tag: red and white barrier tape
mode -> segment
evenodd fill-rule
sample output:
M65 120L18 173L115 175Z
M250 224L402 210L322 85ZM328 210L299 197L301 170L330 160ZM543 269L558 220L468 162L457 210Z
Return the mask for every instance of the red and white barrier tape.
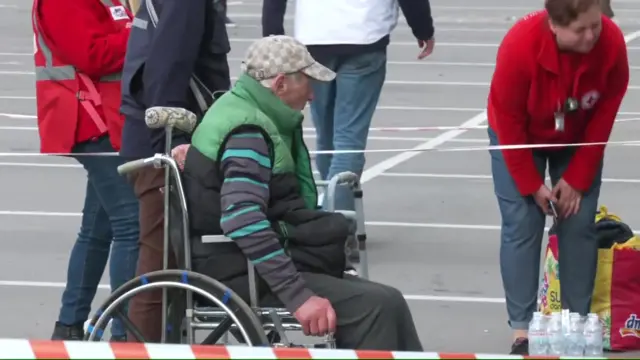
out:
M582 143L544 144L503 145L488 146L466 147L428 148L418 146L413 148L379 149L351 150L337 150L315 151L310 151L310 154L345 154L368 153L389 153L422 152L457 152L478 151L501 150L535 149L554 148L592 146L640 146L640 139L633 141L616 141L602 142ZM10 153L0 153L0 157L32 157L55 156L84 156L118 156L118 152L90 153L50 153L18 152L12 152Z
M483 354L468 354L417 352L367 351L288 348L221 346L179 345L128 343L91 342L64 342L25 340L0 339L0 359L499 359L522 359L526 357ZM547 359L562 359L562 357L550 357Z

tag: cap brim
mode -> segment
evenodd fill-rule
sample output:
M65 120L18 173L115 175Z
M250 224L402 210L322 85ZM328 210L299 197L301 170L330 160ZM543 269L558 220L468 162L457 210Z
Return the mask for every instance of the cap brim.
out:
M331 70L317 62L308 67L302 70L305 74L314 79L318 81L328 82L334 80L336 76L335 72Z

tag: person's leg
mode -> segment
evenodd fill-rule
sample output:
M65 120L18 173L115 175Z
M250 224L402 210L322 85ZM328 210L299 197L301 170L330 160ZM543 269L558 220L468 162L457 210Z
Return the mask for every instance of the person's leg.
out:
M56 340L83 340L83 325L90 313L91 305L108 259L112 235L107 215L100 203L93 184L93 173L87 170L87 186L80 230L76 241L70 255L67 273L66 286L62 296L62 306L51 339ZM94 159L82 158L89 161Z
M138 256L139 225L138 220L138 202L131 186L126 178L117 173L117 167L123 164L125 160L119 157L98 157L85 164L86 168L95 175L93 186L102 207L106 213L110 224L113 240L109 265L110 283L112 292L134 277ZM126 339L126 334L124 326L120 318L113 319L111 331L112 339L122 341ZM92 143L88 150L92 152L114 152L108 137L104 137L97 142Z
M601 8L604 15L611 19L612 18L614 17L614 13L611 6L611 0L601 0Z
M509 323L514 332L514 336L516 340L527 337L528 325L536 308L539 273L540 254L545 222L545 216L531 197L523 197L519 192L507 168L501 150L491 150L491 163L494 188L502 218L501 231L500 263L502 279L505 293ZM545 174L546 160L543 156L533 155L540 174ZM497 137L493 130L489 129L490 145L498 145Z
M595 218L598 207L602 173L602 164L600 164L597 174L590 189L583 196L578 214L559 221L557 230L560 273L561 295L562 307L585 316L590 312L590 308L597 268L598 252L598 244L595 223ZM550 174L555 184L566 169L572 158L573 151L568 150L560 152L555 156L550 157Z
M147 168L137 171L132 177L135 193L139 200L139 222L140 226L139 255L138 265L136 271L136 276L163 269L164 237L164 198L160 189L164 183L164 173L163 169ZM161 338L162 298L162 290L153 290L140 293L131 299L129 307L129 318L141 333L147 342L160 342ZM175 263L170 255L169 267L175 267ZM128 341L134 341L134 337L129 333Z
M407 302L399 291L391 287L348 275L342 279L320 274L302 273L308 287L319 296L328 299L336 312L338 328L335 335L337 347L343 349L374 350L403 351L423 351Z
M379 99L386 75L386 49L341 59L337 69L335 101L333 120L333 149L338 150L365 150L369 129ZM329 179L336 174L346 171L351 171L360 176L364 170L365 158L364 153L343 153L334 155L326 178ZM336 192L335 207L339 210L354 210L354 200L352 192L347 187L339 187Z
M335 80L331 82L312 81L313 95L313 99L310 103L310 110L312 119L316 132L316 148L320 151L329 151L334 150L333 142L334 122L334 111L336 92L336 83ZM316 166L322 180L328 180L329 169L332 159L332 154L315 154ZM337 61L336 57L324 60L322 64L335 71Z
M117 167L125 161L118 157L90 157L78 156L77 160L83 165L88 175L88 183L82 225L78 241L72 252L69 268L68 284L76 284L76 291L68 287L63 298L63 307L59 323L77 327L79 322L84 322L88 316L91 302L103 273L111 247L110 276L112 292L133 277L138 255L138 241L137 203L131 187L124 178L117 173ZM96 141L78 145L73 151L79 153L114 152L107 136ZM114 319L112 333L114 340L124 340L124 329L120 319ZM74 299L74 292L80 295Z

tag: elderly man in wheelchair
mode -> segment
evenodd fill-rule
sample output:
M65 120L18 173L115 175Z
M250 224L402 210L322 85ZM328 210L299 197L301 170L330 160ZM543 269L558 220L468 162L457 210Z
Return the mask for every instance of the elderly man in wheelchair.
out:
M421 350L420 345L409 309L401 293L396 289L345 274L345 242L354 229L342 214L317 210L318 195L311 168L311 162L302 135L302 111L311 96L310 81L332 81L336 74L314 61L302 44L290 37L274 36L259 40L249 48L243 73L232 90L218 99L194 133L184 168L184 182L191 213L192 230L204 234L223 234L234 242L208 245L217 247L203 252L206 256L200 259L194 251L194 267L227 285L244 299L248 299L246 256L259 274L259 287L262 302L278 300L300 321L306 335L321 335L336 331L336 340L339 347L396 350Z
M178 272L157 272L131 282L115 292L100 310L98 317L118 306L114 299L136 291L132 288L167 282L171 276L178 277L181 289L193 290L200 298L198 302L222 307L233 321L242 325L233 337L248 339L253 326L263 332L264 317L253 317L258 309L279 309L277 313L297 320L304 334L315 336L334 335L336 347L348 349L423 351L406 299L397 289L346 273L345 241L354 233L353 220L340 213L320 210L317 205L318 193L311 169L311 161L302 136L302 111L312 96L310 81L333 81L335 74L315 61L301 43L288 36L271 36L257 41L249 47L241 75L232 89L220 97L209 110L193 134L178 184L184 191L183 203L189 210L190 244L185 251L197 276ZM229 322L220 321L214 329L215 336L229 329ZM199 311L196 304L194 313L203 322L215 312ZM273 320L276 330L283 325L274 315ZM185 312L184 306L173 313L183 317ZM256 341L243 341L254 346Z

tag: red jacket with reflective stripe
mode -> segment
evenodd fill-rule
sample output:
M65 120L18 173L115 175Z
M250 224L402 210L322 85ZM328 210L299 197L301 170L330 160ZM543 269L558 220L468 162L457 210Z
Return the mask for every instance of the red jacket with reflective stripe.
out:
M617 113L627 89L629 78L629 67L624 37L619 27L606 17L602 15L602 32L596 45L588 54L580 55L560 52L550 29L546 12L541 11L528 15L514 25L507 33L498 50L496 66L490 88L487 113L490 126L496 131L500 145L588 143L608 142ZM590 188L604 155L605 146L594 145L577 148L566 170L562 175L565 181L577 190L584 192ZM543 184L543 176L536 170L532 149L502 150L509 171L523 197L532 194ZM571 96L578 102L578 110L565 115L565 131L556 131L554 113Z
M113 147L119 151L122 128L124 120L119 110L121 98L120 80L131 23L132 15L118 0L34 0L32 15L35 53L37 117L41 142L41 153L69 153L76 144L108 133Z

